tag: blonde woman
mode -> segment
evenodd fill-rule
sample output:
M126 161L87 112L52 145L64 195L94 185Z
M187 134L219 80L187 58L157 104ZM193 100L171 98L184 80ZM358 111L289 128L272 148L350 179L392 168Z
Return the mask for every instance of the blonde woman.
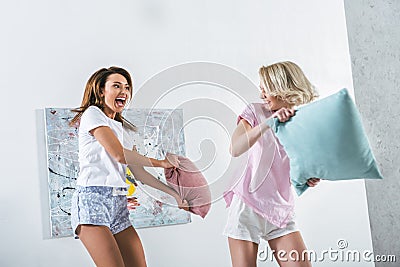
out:
M289 160L283 148L271 130L268 121L275 117L281 122L285 122L295 115L295 106L310 102L317 97L315 90L299 66L292 62L279 62L259 69L261 99L264 103L255 103L249 104L237 119L237 127L232 136L230 151L233 157L237 157L247 152L247 166L234 186L224 193L224 197L230 210L224 232L228 239L232 263L233 267L256 267L257 261L258 246L262 238L268 242L276 260L280 266L301 267L311 265L307 257L303 257L306 247L294 220L294 198L289 175ZM308 185L312 187L318 183L319 179L313 178L308 180Z

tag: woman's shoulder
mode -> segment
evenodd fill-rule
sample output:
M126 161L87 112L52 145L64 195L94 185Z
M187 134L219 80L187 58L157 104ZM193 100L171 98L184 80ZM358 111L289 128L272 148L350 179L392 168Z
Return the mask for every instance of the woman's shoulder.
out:
M255 102L251 102L253 103L249 103L246 105L246 109L261 109L266 106L265 105L264 103Z
M88 107L85 111L86 112L99 112L103 113L103 112L98 106L92 105Z
M102 121L106 122L108 121L107 118L108 118L105 114L99 107L93 105L91 106L90 106L83 112L80 120L80 124L87 122L88 123L95 121Z
M268 117L273 113L268 109L264 103L260 103L254 102L256 103L251 103L247 105L246 109L250 110L256 115L262 115Z
M249 112L249 111L254 113L255 111L255 105L258 103L247 103L243 110L243 112Z
M107 117L106 116L102 110L98 107L94 105L89 106L84 112L83 111L82 117L85 116L85 117L88 116L103 116Z

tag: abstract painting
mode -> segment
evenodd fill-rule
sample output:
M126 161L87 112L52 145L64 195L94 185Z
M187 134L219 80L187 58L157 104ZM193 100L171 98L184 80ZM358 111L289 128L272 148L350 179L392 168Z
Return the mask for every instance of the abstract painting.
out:
M70 121L75 114L67 108L45 108L45 118L48 170L51 237L58 237L72 236L72 229L70 225L70 203L72 195L76 187L76 181L79 173L78 150L78 128L69 126ZM176 110L164 109L129 109L124 112L123 116L137 127L136 132L124 130L124 147L132 149L134 145L139 153L148 157L160 159L164 158L166 153L169 152L184 156L185 152L183 125L183 112L180 108ZM134 228L139 228L187 223L191 222L190 214L169 204L175 202L171 196L142 184L128 171L126 179L129 184L129 193L136 197L139 204L134 210L130 210L130 219ZM154 168L147 168L149 172L165 183L164 169Z

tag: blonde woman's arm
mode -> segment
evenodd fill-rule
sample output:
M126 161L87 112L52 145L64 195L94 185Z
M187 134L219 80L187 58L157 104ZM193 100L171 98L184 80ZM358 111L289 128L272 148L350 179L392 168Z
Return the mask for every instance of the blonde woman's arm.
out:
M255 143L262 135L265 132L270 128L268 124L264 122L254 127L251 126L245 119L241 119L238 124L232 136L231 141L230 148L230 152L233 157L237 157L244 153L251 147L255 144ZM267 121L271 119L276 117L281 122L286 122L290 117L294 116L295 112L293 109L282 108L277 111L270 116Z
M262 123L254 127L251 126L245 119L241 119L238 124L232 136L231 140L230 149L230 153L233 157L237 157L246 152L249 148L253 146L256 141L260 138L263 133L269 129L269 127L266 123Z

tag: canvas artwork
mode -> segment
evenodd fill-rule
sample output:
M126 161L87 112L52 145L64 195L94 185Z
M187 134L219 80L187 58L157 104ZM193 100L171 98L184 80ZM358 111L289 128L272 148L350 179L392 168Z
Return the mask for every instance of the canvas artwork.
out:
M69 126L69 122L75 114L67 108L45 108L45 118L48 170L51 236L56 237L72 236L72 229L70 225L70 201L76 186L76 180L79 174L78 151L78 128ZM139 153L148 157L162 159L167 152L185 156L185 148L183 126L183 110L157 109L130 109L125 111L124 116L137 127L137 131L124 131L124 144L125 148L136 148ZM129 194L137 199L140 205L130 212L130 219L134 227L138 228L187 223L191 221L190 214L169 204L176 202L171 196L140 183L128 170L126 179L129 186ZM151 173L165 183L165 178L163 168L147 168Z

